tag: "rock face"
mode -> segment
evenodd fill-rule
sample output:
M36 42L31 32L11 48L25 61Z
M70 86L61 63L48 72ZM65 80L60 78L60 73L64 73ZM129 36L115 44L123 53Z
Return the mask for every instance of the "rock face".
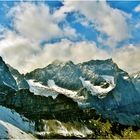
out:
M81 113L82 115L82 110L80 110L76 102L75 102L71 99L65 96L60 94L54 99L51 97L50 96L48 97L43 96L35 95L32 93L27 89L28 90L20 90L14 94L8 94L6 95L6 99L3 105L14 109L18 112L29 118L34 119L51 119L55 118L63 120L68 119L73 116L73 119L76 114ZM66 118L62 116L67 116Z
M27 73L26 76L27 79L34 79L38 81L44 83L42 84L47 85L48 81L49 79L50 81L50 79L55 81L55 82L58 86L66 88L72 90L76 90L82 87L82 86L81 82L79 78L82 74L82 73L78 66L76 65L71 61L65 62L67 63L56 61L53 62L53 63L42 69L37 69L34 71L30 73Z
M88 103L89 101L90 107L98 107L106 109L112 109L128 105L128 104L132 104L135 102L139 102L139 99L140 95L137 91L128 74L124 71L118 68L118 66L111 60L113 59L109 59L107 60L97 60L93 61L93 60L80 64L76 65L71 62L61 63L63 62L55 62L42 69L38 69L26 75L27 79L34 79L37 81L41 82L46 85L48 85L48 80L53 80L57 86L67 89L74 90L79 90L84 87L88 90L90 87L90 92L94 96L90 96L87 100ZM102 99L98 96L99 94L103 95ZM83 84L85 81L86 85Z
M5 100L5 95L9 93L14 93L18 88L15 80L10 72L8 67L5 63L1 57L0 58L0 102L3 103L6 99Z
M101 112L103 116L107 116L109 118L119 122L123 124L136 125L140 125L134 122L139 120L139 118L140 110L138 106L140 105L140 94L136 89L131 79L127 73L120 69L118 67L113 61L109 59L110 60L100 61L101 60L95 61L91 61L80 64L81 70L82 68L86 77L88 72L89 73L89 77L86 78L93 83L95 86L96 80L96 78L93 78L100 76L105 79L104 76L110 76L114 77L114 79L115 87L106 94L104 98L98 98L98 96L89 96L91 97L87 98L86 103L90 103L88 105L95 108ZM102 85L103 80L101 79L98 83L98 85ZM134 116L139 116L135 118ZM124 120L128 119L127 120L127 121Z
M9 70L16 81L18 88L19 89L29 89L29 86L24 76L24 75L19 73L18 70L15 69L9 65L7 65L9 69Z
M140 93L140 72L138 72L136 73L131 75L132 80L135 86L137 91Z
M14 109L19 113L34 121L36 125L35 126L37 131L47 131L45 124L54 123L60 125L66 132L67 126L62 127L61 122L63 122L63 124L74 121L78 122L78 126L80 121L83 122L91 119L97 115L97 114L114 122L117 122L124 125L136 126L140 127L140 107L139 109L140 101L140 85L139 80L140 76L138 74L130 77L127 72L120 69L111 59L105 60L93 60L75 65L72 61L64 62L55 61L51 64L46 67L41 69L37 69L25 75L20 74L18 71L11 67L6 65L0 57L0 105L2 105L9 108ZM85 138L87 134L82 133L80 128L80 136L85 135ZM67 132L67 135L71 136L72 130L71 126L71 133ZM53 129L51 124L49 129ZM56 121L47 121L53 119ZM83 129L86 128L82 125ZM56 133L55 129L53 132Z
M37 94L36 96L32 93L28 91L30 90L20 90L13 95L9 95L5 98L7 98L6 105L7 105L16 109L21 110L21 114L22 112L25 116L33 118L46 118L47 120L47 116L49 119L49 115L51 117L53 117L54 113L58 113L64 111L75 109L76 110L78 109L78 105L72 99L68 98L67 97L63 95L58 95L55 100L51 97L38 96Z
M95 96L94 95L92 103L96 106L96 102L98 107L101 106L101 108L109 109L118 108L120 107L129 105L134 103L135 102L139 102L139 100L140 94L136 91L135 87L132 82L131 79L127 73L120 69L118 67L113 61L109 59L110 60L100 61L101 60L95 61L91 61L84 63L80 65L81 68L84 72L86 78L91 81L92 81L93 78L93 82L92 82L95 86L96 78L97 77L97 80L99 80L97 76L104 78L99 81L98 82L99 85L102 85L102 81L103 83L105 79L104 77L109 77L109 76L114 78L114 81L115 87L111 89L105 98L101 99L100 99ZM89 79L87 74L89 73L90 70ZM128 110L129 112L129 107ZM96 76L94 76L95 74ZM105 88L107 88L106 86ZM106 81L107 83L107 80Z
M2 86L4 88L5 87L9 87L11 90L11 88L15 90L17 90L17 85L15 80L11 74L9 70L9 69L5 63L0 56L0 86L1 86L0 90L2 90Z
M62 88L68 89L78 93L74 96L69 96L78 103L81 108L95 108L96 110L100 110L100 113L105 112L105 110L108 110L121 113L134 115L138 115L140 112L140 108L139 110L138 106L140 103L140 94L136 89L128 73L120 69L112 60L113 59L110 59L106 60L93 60L79 64L74 64L70 61L65 63L59 62L54 62L46 67L42 69L38 69L32 72L27 74L26 77L28 79L34 79L39 82L43 83L44 85L48 86L48 81L53 80L56 85ZM106 115L102 114L103 116L107 116L111 117L110 115ZM132 118L128 115L130 120ZM53 88L54 90L57 88ZM82 90L84 87L84 91ZM120 119L116 119L116 121L118 120ZM67 94L63 94L66 95L67 97Z

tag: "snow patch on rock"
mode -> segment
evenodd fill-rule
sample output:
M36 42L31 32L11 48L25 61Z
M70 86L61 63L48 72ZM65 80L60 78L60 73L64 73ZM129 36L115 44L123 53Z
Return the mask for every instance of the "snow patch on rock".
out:
M59 94L51 90L50 89L48 86L45 86L38 82L36 82L32 79L33 80L27 80L27 81L29 85L29 90L35 94L36 95L44 96L47 97L52 96L52 97L54 100L57 96Z
M72 91L58 86L55 84L54 80L48 80L48 86L52 89L58 92L67 96L72 97L76 96L77 92L76 91Z
M90 82L92 81L85 80L84 78L80 77L79 79L81 80L83 87L84 87L89 91L90 91L93 96L98 96L100 98L104 98L108 92L112 91L115 87L116 86L115 81L113 76L104 75L100 76L106 81L103 85L94 85ZM105 86L106 84L110 84L107 86Z
M31 134L26 134L29 133L33 133L34 131L34 124L35 126L34 122L29 121L28 119L22 116L21 116L13 110L7 108L2 106L0 106L0 139L22 139L20 138L29 139L33 139L33 135L32 137Z
M35 125L34 123L30 121L26 118L15 112L15 111L2 106L0 106L0 120L6 122L7 122L23 130L24 131L29 132L33 132L34 130L34 125Z
M11 124L7 122L1 121L0 119L0 139L35 139L35 137L34 137L30 134L27 133L23 131Z

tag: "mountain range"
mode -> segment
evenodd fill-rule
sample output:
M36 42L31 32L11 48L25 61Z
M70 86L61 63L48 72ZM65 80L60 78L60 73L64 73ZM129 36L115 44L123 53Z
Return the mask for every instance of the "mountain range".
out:
M26 74L20 74L16 69L5 63L0 56L0 129L0 139L11 138L26 138L30 139L45 138L99 138L98 135L102 135L102 138L109 138L105 136L109 136L108 132L101 130L99 124L112 126L110 130L113 134L113 128L116 130L116 134L121 137L120 131L118 133L118 125L120 130L121 130L129 126L137 128L138 131L140 127L140 72L135 73L130 75L118 67L116 63L114 63L112 59L102 60L92 60L74 65L73 61L63 62L56 60L44 68L39 68ZM110 138L115 138L112 134Z

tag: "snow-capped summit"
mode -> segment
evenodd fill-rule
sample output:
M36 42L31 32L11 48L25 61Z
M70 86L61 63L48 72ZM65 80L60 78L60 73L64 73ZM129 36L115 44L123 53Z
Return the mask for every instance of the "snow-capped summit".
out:
M66 91L71 90L73 94L74 93L78 93L77 96L74 94L68 97L70 97L79 101L78 99L83 99L84 101L84 96L78 92L84 87L87 91L89 91L92 96L87 96L89 94L85 94L88 98L89 97L86 101L91 106L97 106L101 108L103 107L106 108L116 108L119 106L125 106L133 102L136 102L140 99L136 98L140 96L136 90L132 82L130 77L127 72L124 71L119 68L116 63L114 63L112 59L109 59L105 60L93 60L86 62L78 64L75 64L71 61L61 63L63 62L56 61L46 67L41 69L37 69L26 75L27 79L31 80L33 79L41 83L49 88L53 88L53 90L60 90L56 92L58 92L63 89ZM49 81L53 81L53 85L52 87L52 82ZM69 95L68 91L66 95ZM51 82L51 87L50 85Z

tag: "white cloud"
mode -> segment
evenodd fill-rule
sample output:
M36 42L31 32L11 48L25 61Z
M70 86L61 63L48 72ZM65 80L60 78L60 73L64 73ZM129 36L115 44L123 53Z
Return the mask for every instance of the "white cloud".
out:
M118 49L114 49L114 52L111 53L97 47L95 42L82 41L80 42L73 42L69 40L65 39L64 39L59 42L51 44L46 44L46 46L45 47L41 49L38 45L32 43L28 40L27 39L17 35L17 34L13 32L7 31L5 34L5 38L1 40L0 41L0 54L4 59L4 60L15 68L17 68L20 72L25 73L35 69L35 68L44 67L53 61L57 59L62 61L66 61L71 60L76 63L87 61L93 59L93 60L98 59L105 59L110 58L112 57L115 62L119 65L119 67L131 73L131 72L135 72L139 70L140 68L140 62L139 64L140 56L140 47L139 45L135 46L131 44Z
M44 4L37 5L33 3L29 3L24 2L26 3L22 3L14 7L10 10L9 15L13 17L14 24L14 28L23 36L31 40L31 41L38 42L46 40L47 41L53 38L61 37L65 36L76 37L76 30L69 26L65 27L67 28L62 29L58 26L59 22L55 16L56 15L51 14L48 6Z
M71 60L76 63L77 63L93 59L104 59L108 58L108 56L107 52L98 48L97 47L95 43L96 42L88 42L84 41L78 42L73 42L66 39L64 39L59 42L52 44L47 44L41 52L37 55L35 59L31 59L31 65L30 70L28 66L26 70L29 71L39 67L44 67L48 64L57 59L61 61L66 61Z
M54 44L50 44L46 45L46 46L43 51L45 53L42 53L40 58L42 58L46 57L45 59L50 61L51 62L53 60L58 59L64 61L72 60L73 61L76 63L85 61L93 59L104 59L108 58L108 56L107 52L101 49L97 48L96 43L94 42L80 41L82 42L73 42L65 39L60 42ZM57 58L56 57L57 55Z
M113 59L119 66L121 68L126 71L130 73L136 72L140 70L140 62L139 64L140 60L139 62L140 58L140 45L134 46L136 45L131 44L126 46L125 46L119 49L115 49L114 53L112 55Z
M123 69L129 72L134 72L140 69L140 63L139 65L140 55L140 46L129 45L119 49L114 48L114 52L111 53L97 47L95 42L84 41L74 42L67 39L63 39L59 42L51 44L46 44L43 49L37 44L42 40L49 40L56 37L60 37L77 38L79 35L75 29L71 28L69 24L66 24L62 30L58 25L59 22L64 20L67 12L77 11L87 17L84 19L79 19L83 25L88 26L89 22L93 22L93 27L99 31L109 36L108 40L104 40L101 35L98 37L98 41L103 44L106 44L110 46L116 46L117 43L126 39L130 36L128 27L126 19L129 16L120 10L111 8L105 1L97 1L99 2L91 1L86 2L84 1L65 1L63 6L53 14L49 14L49 7L43 4L39 5L38 6L32 3L23 3L14 7L10 12L9 15L13 17L14 22L14 26L16 30L19 34L13 31L11 31L1 28L0 32L2 32L2 38L0 35L0 54L4 59L8 63L19 70L24 73L36 69L34 68L43 67L52 62L53 60L58 59L64 61L71 60L77 63L94 59L106 59L112 57L115 62ZM92 28L92 26L89 27Z
M138 5L134 8L135 13L136 12L140 12L140 4Z
M23 72L25 72L29 65L30 68L30 59L36 58L37 53L39 53L41 51L39 47L38 46L34 44L29 42L27 39L17 35L16 33L10 31L6 31L4 35L4 38L0 40L0 56L2 56L5 61L14 67L18 69Z
M22 3L12 8L9 14L11 16L14 18L14 26L15 28L19 33L27 38L31 39L33 41L48 40L54 37L61 36L62 34L61 30L58 25L54 18L53 17L50 13L49 11L49 7L48 6L43 4L37 5L33 3Z
M58 18L59 17L63 17L64 18L67 12L77 11L78 12L86 16L87 20L93 22L94 28L95 28L99 31L109 36L109 42L111 39L111 44L110 45L114 43L115 44L126 39L130 37L130 34L128 24L127 26L126 18L127 18L131 16L125 13L120 10L111 8L106 2L107 1L91 1L85 2L87 1L64 1L64 6L59 9L61 10L57 11L56 10ZM112 43L112 40L113 41L115 42Z
M65 25L63 31L63 35L64 37L68 37L72 39L75 38L77 38L79 36L78 32L77 34L75 29L70 27L71 26Z
M4 37L4 33L6 29L5 28L5 27L0 24L0 39Z
M30 43L29 40L26 39L20 36L17 36L15 33L11 32L7 32L5 36L6 36L6 38L0 41L0 54L4 59L5 61L11 65L16 68L21 72L25 73L35 69L36 68L40 67L44 67L48 64L57 59L62 61L66 61L71 60L75 62L76 63L85 61L93 59L104 59L108 58L108 56L107 52L101 49L97 48L96 43L94 42L88 42L84 41L78 42L73 42L66 39L64 39L59 42L52 44L48 44L42 49L38 46L35 44Z

